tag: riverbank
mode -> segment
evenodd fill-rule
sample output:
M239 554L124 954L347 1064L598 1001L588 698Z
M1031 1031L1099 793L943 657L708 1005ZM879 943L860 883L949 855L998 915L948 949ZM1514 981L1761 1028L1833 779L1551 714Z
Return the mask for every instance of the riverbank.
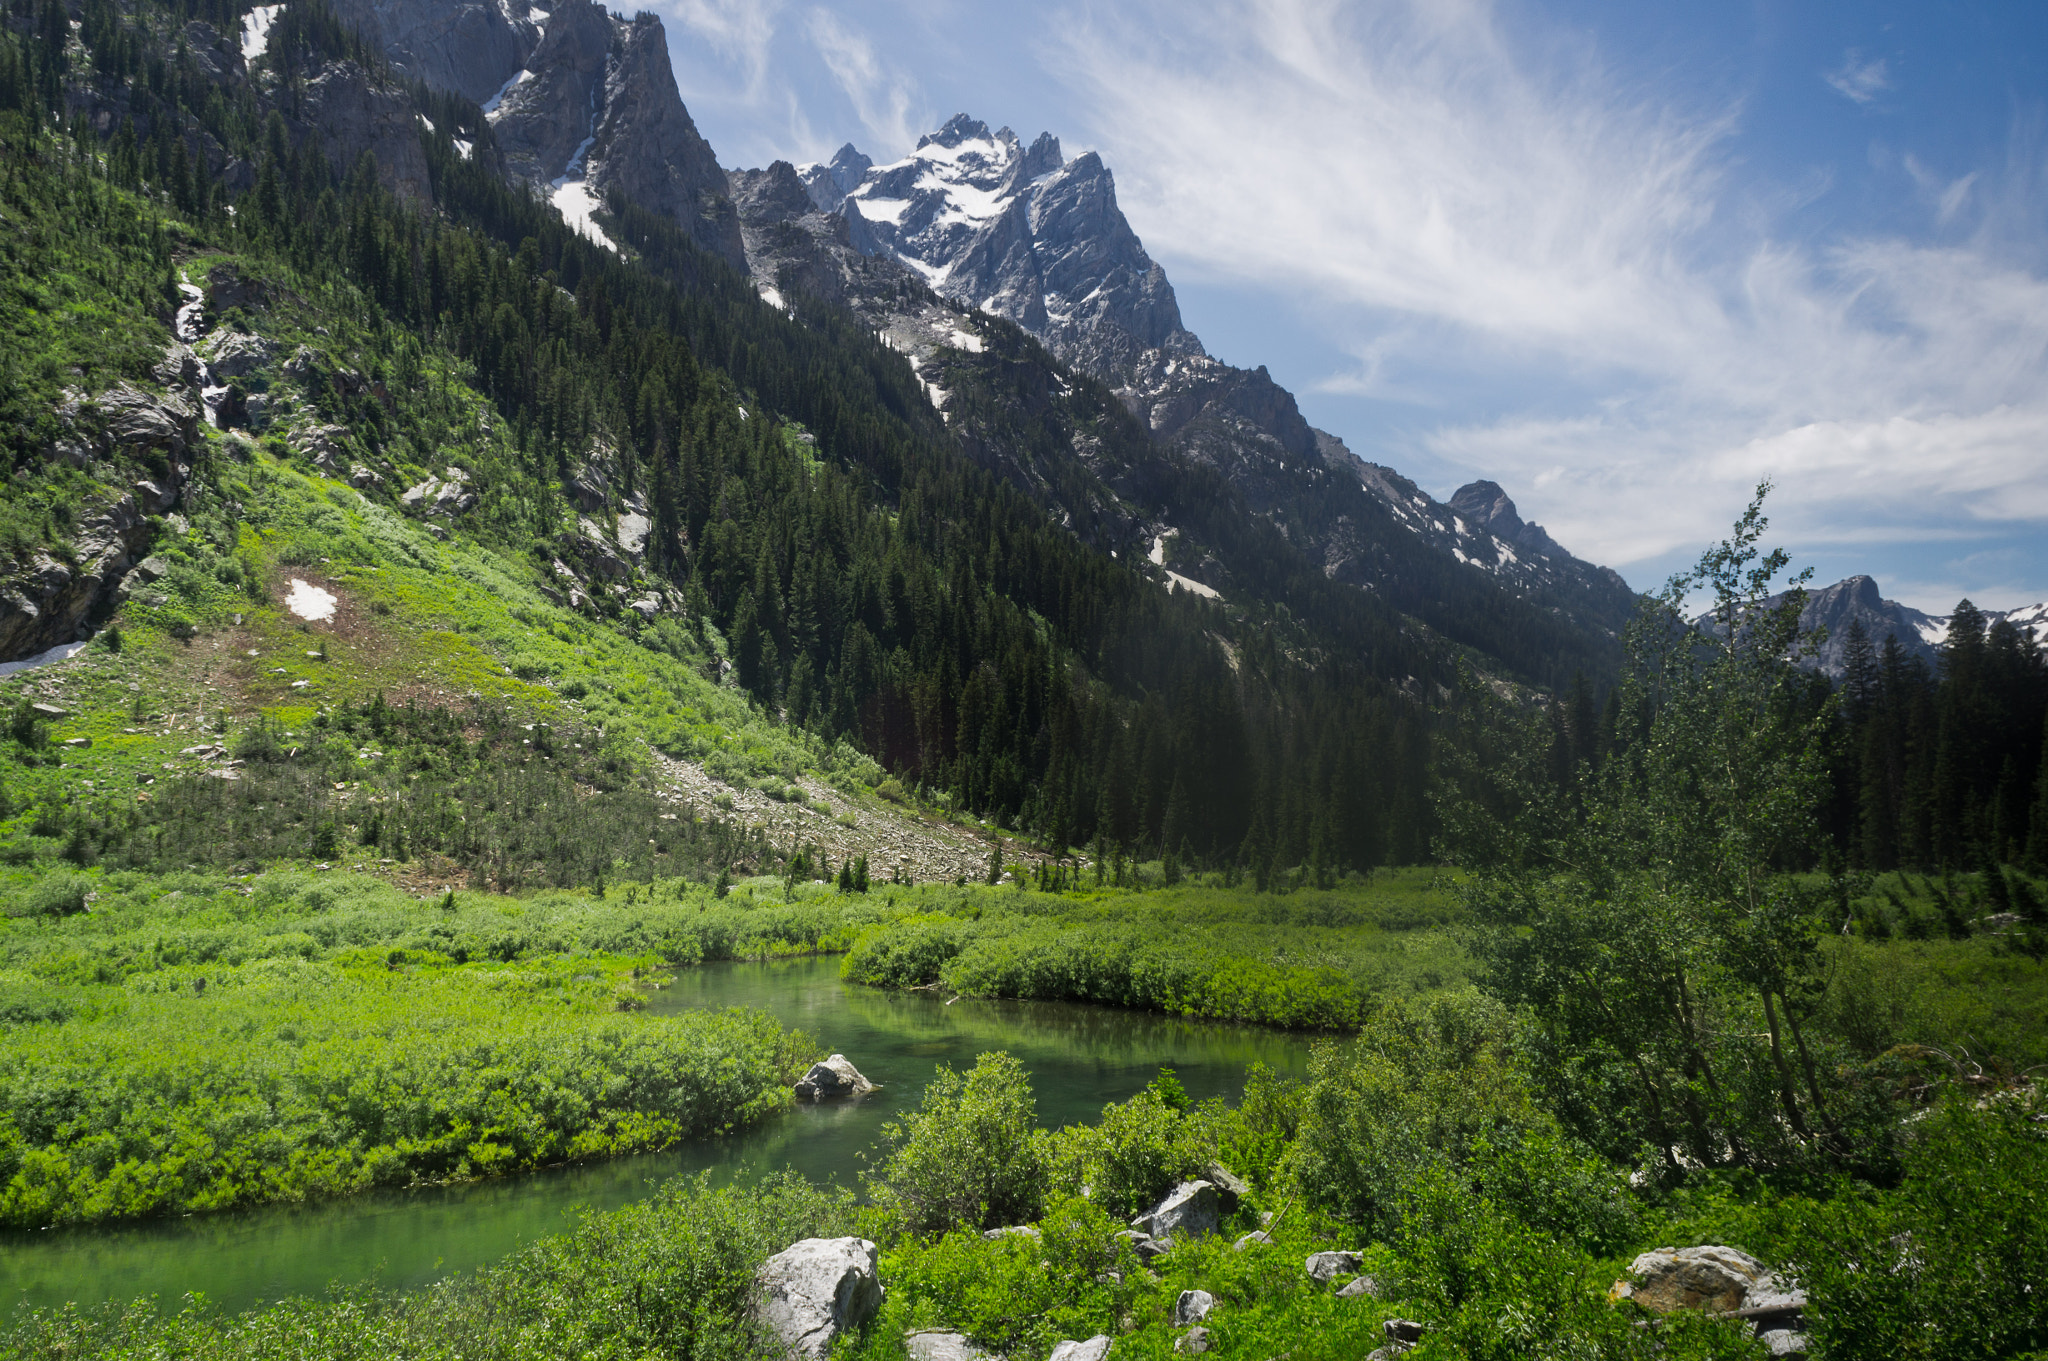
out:
M322 1296L334 1284L401 1292L495 1265L537 1239L561 1233L582 1210L613 1211L644 1200L661 1181L707 1172L718 1185L749 1184L787 1168L820 1185L854 1186L882 1127L913 1110L940 1066L969 1067L982 1052L1005 1048L1030 1066L1039 1087L1039 1119L1048 1128L1093 1120L1106 1104L1125 1100L1155 1078L1162 1065L1175 1068L1191 1098L1239 1101L1247 1071L1258 1068L1296 1079L1307 1075L1310 1038L1265 1028L1233 1026L1102 1007L976 999L948 1002L933 992L885 991L843 984L837 957L814 956L755 962L714 962L675 971L672 983L649 991L639 1019L654 1023L744 1007L854 1057L880 1090L857 1102L799 1103L732 1132L684 1138L658 1152L614 1156L468 1182L366 1192L310 1203L0 1235L0 1304L53 1308L155 1296L169 1306L194 1291L230 1314L290 1296Z

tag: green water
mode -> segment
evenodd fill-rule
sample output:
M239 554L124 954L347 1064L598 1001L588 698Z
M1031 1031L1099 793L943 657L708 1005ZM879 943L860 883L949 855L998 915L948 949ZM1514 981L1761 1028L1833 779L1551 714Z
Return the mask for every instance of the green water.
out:
M1047 1003L944 1001L929 994L882 993L841 984L835 958L767 964L720 964L687 969L649 1002L651 1014L740 1005L762 1008L831 1051L843 1052L883 1090L860 1102L803 1107L732 1137L688 1144L664 1153L585 1164L463 1186L366 1195L343 1201L102 1229L62 1230L0 1236L0 1299L46 1306L155 1295L168 1307L192 1291L231 1311L290 1295L321 1293L332 1283L409 1287L496 1261L527 1241L563 1230L578 1208L609 1209L641 1198L663 1178L707 1169L720 1178L749 1176L788 1166L817 1181L852 1184L881 1124L914 1104L938 1065L968 1066L980 1052L1005 1048L1032 1071L1041 1124L1051 1127L1094 1118L1105 1103L1133 1095L1164 1065L1174 1066L1191 1097L1238 1096L1246 1068L1256 1060L1290 1075L1305 1069L1308 1042L1298 1036L1099 1008Z

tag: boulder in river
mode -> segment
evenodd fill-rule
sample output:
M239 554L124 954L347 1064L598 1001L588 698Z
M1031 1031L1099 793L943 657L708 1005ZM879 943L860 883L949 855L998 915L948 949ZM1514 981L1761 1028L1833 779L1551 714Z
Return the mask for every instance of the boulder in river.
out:
M836 1337L869 1319L881 1305L885 1292L878 1277L876 1244L864 1238L803 1239L765 1262L755 1275L760 1291L755 1315L793 1355L809 1358L824 1358Z
M866 1079L844 1055L835 1053L814 1065L793 1087L797 1098L808 1100L864 1095L877 1089L875 1084Z
M1197 1179L1179 1184L1150 1210L1130 1222L1156 1239L1169 1240L1183 1234L1195 1236L1216 1232L1221 1216L1220 1199L1214 1186L1209 1181Z

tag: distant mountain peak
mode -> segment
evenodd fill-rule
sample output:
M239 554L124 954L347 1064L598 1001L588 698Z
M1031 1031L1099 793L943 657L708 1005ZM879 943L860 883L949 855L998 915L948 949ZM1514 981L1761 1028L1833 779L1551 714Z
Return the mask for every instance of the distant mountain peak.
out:
M1466 484L1454 493L1446 505L1461 519L1471 522L1499 539L1524 551L1561 558L1570 556L1541 526L1522 520L1513 501L1498 484L1489 480L1480 480Z
M933 145L951 149L971 141L997 141L997 135L992 133L985 122L973 118L964 112L956 115L939 129L920 138L916 149L920 151ZM1014 141L1014 134L1010 134L1010 139Z

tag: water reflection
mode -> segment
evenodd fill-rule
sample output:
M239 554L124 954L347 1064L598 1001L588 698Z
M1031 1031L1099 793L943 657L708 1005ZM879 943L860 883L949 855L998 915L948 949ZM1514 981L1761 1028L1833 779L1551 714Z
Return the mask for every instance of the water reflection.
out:
M524 1242L563 1229L577 1208L608 1209L639 1199L669 1175L710 1170L715 1178L750 1177L788 1165L816 1180L853 1184L881 1125L916 1104L938 1065L970 1066L977 1054L1000 1047L1016 1055L1032 1073L1041 1123L1049 1127L1093 1118L1107 1102L1124 1099L1151 1080L1161 1065L1173 1066L1192 1098L1237 1097L1251 1062L1297 1075L1305 1068L1307 1041L1279 1033L1067 1004L971 1001L852 988L839 983L835 958L763 964L722 964L684 970L649 1002L655 1016L704 1007L755 1006L808 1033L820 1047L845 1053L882 1089L862 1101L808 1106L726 1139L698 1141L663 1153L556 1169L490 1182L101 1230L0 1235L0 1291L41 1306L155 1294L167 1305L194 1291L231 1310L291 1294L320 1293L330 1282L374 1281L389 1288L415 1285L499 1259Z

